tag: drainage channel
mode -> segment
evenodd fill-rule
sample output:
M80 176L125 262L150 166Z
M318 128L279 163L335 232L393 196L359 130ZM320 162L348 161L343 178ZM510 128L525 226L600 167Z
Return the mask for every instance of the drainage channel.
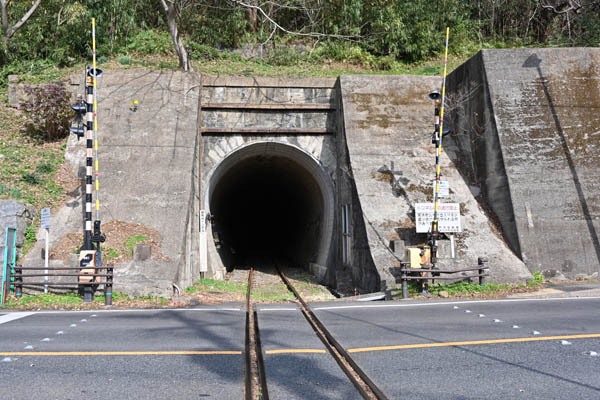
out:
M303 315L316 335L324 345L328 353L335 361L364 399L377 400L388 399L385 395L365 373L319 320L290 281L276 264L276 271L288 290L292 292ZM246 327L246 354L245 399L259 399L268 400L267 380L257 316L252 299L251 293L254 286L254 269L250 269L248 279Z

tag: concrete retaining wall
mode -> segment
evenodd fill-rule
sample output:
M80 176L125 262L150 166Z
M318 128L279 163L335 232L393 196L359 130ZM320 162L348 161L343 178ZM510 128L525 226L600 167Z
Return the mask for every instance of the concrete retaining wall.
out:
M560 49L484 50L453 72L448 78L453 120L457 131L453 144L459 158L466 163L463 173L482 184L483 193L497 217L507 241L531 271L542 270L549 276L561 274L571 278L591 275L600 270L600 246L597 233L600 227L599 145L600 99L600 50L589 48Z
M395 285L397 279L390 273L390 267L396 266L401 253L394 256L391 243L398 240L407 245L425 244L428 235L415 233L414 203L431 202L433 198L432 182L435 176L435 149L431 142L433 127L433 105L427 95L434 89L438 89L441 82L440 77L406 76L341 76L340 81L343 116L342 136L338 142L339 152L338 193L339 209L344 203L352 206L352 258L347 267L356 285L363 290L378 291L383 279L389 287ZM510 250L490 224L487 217L475 198L478 188L469 185L458 172L451 157L442 154L442 174L451 186L451 198L443 201L460 203L464 233L457 235L458 257L454 260L442 260L447 264L464 266L476 264L478 256L487 256L490 260L491 272L493 281L522 281L531 277L524 265Z

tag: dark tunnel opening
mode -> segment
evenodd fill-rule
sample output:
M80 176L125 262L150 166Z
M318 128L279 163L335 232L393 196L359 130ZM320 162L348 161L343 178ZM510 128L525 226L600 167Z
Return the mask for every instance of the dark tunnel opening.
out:
M324 205L321 190L317 182L310 172L296 161L282 156L261 154L240 160L226 171L214 184L210 200L211 214L215 217L212 223L213 237L224 266L230 271L237 267L266 265L275 263L308 269L308 264L315 261L319 248L320 231Z

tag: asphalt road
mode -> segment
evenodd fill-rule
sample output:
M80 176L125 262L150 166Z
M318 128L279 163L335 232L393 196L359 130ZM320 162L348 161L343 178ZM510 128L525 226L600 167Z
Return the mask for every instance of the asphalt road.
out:
M600 328L600 298L568 298L459 302L420 302L334 303L310 304L315 313L358 364L390 399L498 399L513 398L536 399L600 399L600 355ZM12 399L86 399L125 398L132 399L193 398L242 399L244 369L243 356L245 311L241 305L170 310L3 313L0 317L0 390ZM327 352L294 304L257 306L270 399L359 399L357 391Z
M239 308L227 309L203 308L187 310L145 310L135 311L36 313L6 322L7 315L0 317L0 391L12 399L104 399L108 398L125 399L196 398L237 399L242 398L243 376L243 355L245 312Z
M600 354L600 299L569 298L545 300L501 300L497 301L358 304L311 304L316 314L345 349L349 351L358 364L376 383L390 399L504 399L509 398L544 399L600 399L600 357L593 354Z

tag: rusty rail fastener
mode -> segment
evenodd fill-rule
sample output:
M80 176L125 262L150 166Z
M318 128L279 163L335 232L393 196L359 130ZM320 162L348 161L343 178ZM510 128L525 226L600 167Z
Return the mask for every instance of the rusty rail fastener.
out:
M488 263L488 259L485 257L479 257L478 260L478 266L481 268L478 270L479 276L479 284L480 286L484 285L484 275L485 269L486 269L490 268L486 265Z

